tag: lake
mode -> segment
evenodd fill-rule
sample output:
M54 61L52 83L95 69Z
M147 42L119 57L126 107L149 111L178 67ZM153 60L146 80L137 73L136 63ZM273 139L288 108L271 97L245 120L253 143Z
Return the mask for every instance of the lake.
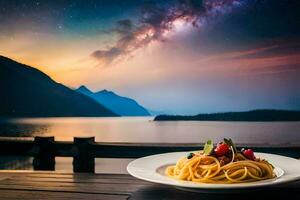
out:
M91 136L96 136L96 141L109 142L154 142L177 143L191 143L204 142L210 138L217 142L225 137L231 138L237 143L266 144L288 146L300 145L300 122L238 122L174 121L155 122L152 117L116 117L114 118L31 118L9 119L0 119L0 136L11 137L18 137L20 138L32 136L55 136L56 140L73 140L74 136L86 137ZM126 166L133 159L119 159L97 158L95 169L97 173L126 173ZM28 157L0 156L0 169L21 169L32 170L32 158ZM72 158L68 158L56 157L56 171L68 172L72 172Z
M107 142L151 142L174 143L191 143L204 142L210 138L217 142L225 137L231 138L237 143L242 144L249 143L254 144L289 145L300 145L300 122L229 122L195 121L171 121L159 122L153 121L153 117L116 117L104 118L96 117L94 118L30 118L8 119L0 119L0 136L12 137L45 136L55 136L56 140L72 140L74 136L86 137L91 136L96 136L96 141Z

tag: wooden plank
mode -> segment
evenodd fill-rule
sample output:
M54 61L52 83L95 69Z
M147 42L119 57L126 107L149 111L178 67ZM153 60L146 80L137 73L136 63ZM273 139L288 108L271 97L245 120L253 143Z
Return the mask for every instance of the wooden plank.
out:
M35 137L33 150L30 150L34 153L33 166L35 170L55 170L55 154L54 152L55 150L53 146L54 142L54 137Z
M149 183L144 181L135 179L129 175L109 174L98 174L80 173L76 174L58 173L41 173L29 172L25 173L11 172L0 172L0 177L4 177L6 178L0 181L0 199L47 199L118 199L144 200L161 199L168 200L199 199L214 200L218 199L233 200L241 199L246 200L252 200L259 195L259 197L266 199L286 199L287 195L291 198L300 193L300 182L290 183L292 184L279 185L275 187L264 188L260 190L255 189L245 190L230 190L231 194L218 193L214 194L187 192L176 189L172 187L156 184Z
M26 171L24 172L19 172L10 170L7 172L0 171L0 183L4 181L15 181L20 182L18 181L44 182L48 182L46 181L52 182L87 183L115 183L134 184L147 185L151 185L152 183L137 179L127 174L103 174L81 173L61 173L49 172L51 173L43 172L44 173ZM275 187L287 187L300 188L300 181L296 182L293 182L289 184L280 185Z
M100 184L96 183L78 183L70 182L72 183L64 182L42 182L20 181L6 180L0 182L0 189L11 189L28 190L51 191L75 192L94 193L120 194L129 194L135 191L140 188L144 187L146 185L130 183L132 184L124 183L117 184L115 183L104 183Z
M142 187L151 183L149 183L135 179L127 175L101 174L97 175L93 174L66 174L44 173L33 173L35 172L27 173L4 173L0 173L0 177L5 177L5 179L0 182L0 200L2 195L1 190L9 190L28 191L34 193L37 191L44 192L79 193L97 194L106 195L122 195L127 197L133 192ZM110 199L106 197L101 199ZM30 192L29 195L30 198Z
M92 145L95 141L95 137L85 138L74 137L74 151L77 153L74 155L73 164L73 171L76 172L95 172L95 158L92 154L90 149L91 143Z
M19 182L20 181L42 182L59 182L80 183L114 183L118 184L122 183L127 184L149 184L151 183L140 180L128 175L118 174L77 174L79 173L73 174L57 174L53 173L49 174L43 173L0 173L0 180L1 182L2 177L6 179L7 180Z
M5 176L16 176L21 177L19 176L25 177L23 176L34 177L42 177L51 178L49 177L58 178L62 178L87 179L129 179L133 180L133 179L137 180L135 178L127 174L103 174L83 173L69 173L49 172L44 171L46 172L27 171L23 171L15 170L17 171L11 170L0 170L0 177Z
M118 195L98 194L78 193L62 192L58 192L38 191L34 191L14 190L4 190L0 189L0 199L10 200L14 200L18 199L27 200L39 199L43 200L47 199L56 200L65 200L69 199L76 200L124 200L128 199L129 195Z
M12 181L21 181L40 182L56 182L75 183L101 183L105 184L106 183L125 184L141 184L146 185L151 184L151 183L143 181L136 179L116 179L118 178L111 179L107 178L103 179L97 178L99 179L92 179L76 178L78 179L70 178L65 178L45 177L33 177L28 176L24 177L10 177L5 179L7 182L7 180Z

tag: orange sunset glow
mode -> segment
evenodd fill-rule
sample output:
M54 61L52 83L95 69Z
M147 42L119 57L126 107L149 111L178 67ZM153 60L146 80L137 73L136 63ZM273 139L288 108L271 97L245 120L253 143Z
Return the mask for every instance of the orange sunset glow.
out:
M135 98L148 107L158 110L171 110L175 113L190 113L199 112L194 107L207 112L214 111L241 110L265 107L291 109L300 108L300 92L296 86L299 82L300 68L300 47L299 28L294 29L296 21L291 24L284 23L291 15L297 15L292 8L288 11L276 4L261 4L255 15L263 17L260 21L254 21L252 8L254 4L248 1L231 0L233 1L217 1L213 3L206 2L204 10L198 11L190 5L180 4L158 3L145 8L137 3L123 5L124 13L113 15L113 11L117 9L114 5L108 4L106 10L99 14L97 9L87 15L87 10L79 11L77 6L71 8L66 12L56 11L62 15L56 16L48 10L42 4L29 6L20 13L9 13L8 9L3 14L2 26L7 28L0 31L0 54L36 68L44 72L56 81L73 88L85 85L94 90L107 88ZM273 12L269 11L268 6L273 6L273 10L280 10L282 14L280 17L273 16ZM11 19L20 22L12 24ZM237 99L232 99L232 95L237 95ZM176 97L176 102L168 102ZM272 24L266 22L272 18Z

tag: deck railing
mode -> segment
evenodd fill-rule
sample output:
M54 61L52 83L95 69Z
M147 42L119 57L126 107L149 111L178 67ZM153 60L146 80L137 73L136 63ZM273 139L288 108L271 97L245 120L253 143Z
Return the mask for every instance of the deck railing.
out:
M0 138L0 155L19 156L29 156L33 157L33 166L34 170L55 170L55 157L73 157L73 172L95 172L95 158L137 158L154 154L178 151L189 151L203 149L203 144L196 144L152 143L111 143L95 142L95 137L83 138L75 137L73 141L55 141L54 137L35 137L34 140L24 140L4 139ZM262 146L252 145L246 145L246 146L260 152L267 152L299 158L300 156L300 146L292 146L288 147L282 146L270 146L266 145Z

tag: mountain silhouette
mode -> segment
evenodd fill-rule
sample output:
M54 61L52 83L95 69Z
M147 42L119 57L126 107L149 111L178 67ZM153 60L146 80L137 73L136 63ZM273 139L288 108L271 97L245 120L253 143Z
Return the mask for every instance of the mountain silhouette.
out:
M148 116L151 114L145 108L138 104L135 100L125 97L120 96L111 91L106 90L102 90L98 92L93 92L86 87L85 86L81 86L76 90L80 93L84 94L92 98L115 113L122 116Z
M0 56L0 117L45 117L89 116L117 116L116 114L94 100L74 91L63 85L56 82L42 72L34 68L17 62L5 57Z

